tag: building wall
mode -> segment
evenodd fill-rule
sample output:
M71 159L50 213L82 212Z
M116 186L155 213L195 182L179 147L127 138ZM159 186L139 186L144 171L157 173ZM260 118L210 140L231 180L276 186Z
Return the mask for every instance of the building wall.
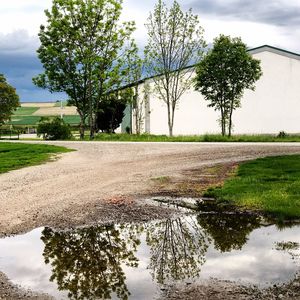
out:
M277 133L282 130L291 133L300 133L300 60L293 57L282 55L268 51L254 53L253 57L260 59L263 72L262 78L257 82L255 92L247 90L242 100L242 108L236 110L233 115L234 129L234 133L239 134L248 134ZM175 114L174 135L187 135L211 133L219 133L220 129L218 121L219 117L219 112L215 112L213 108L208 108L207 103L201 94L191 89L181 99ZM152 90L150 98L150 115L145 111L148 121L148 125L152 134L168 134L167 109L165 103L156 96ZM150 79L148 82L153 89L153 83Z

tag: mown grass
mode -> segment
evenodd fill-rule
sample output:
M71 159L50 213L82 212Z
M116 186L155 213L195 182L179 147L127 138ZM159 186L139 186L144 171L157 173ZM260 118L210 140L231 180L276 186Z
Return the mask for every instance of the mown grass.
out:
M141 142L300 142L300 135L288 135L285 137L278 137L275 135L235 135L230 138L219 135L214 135L206 134L208 135L190 136L178 136L170 137L166 135L156 135L144 134L140 135L120 134L107 134L101 133L96 136L94 140L103 141L118 141Z
M205 196L216 198L220 201L227 201L232 204L247 208L260 210L271 216L281 219L300 219L300 155L290 155L288 156L268 157L249 162L243 163L239 167L236 175L225 182L224 186L210 189L205 194Z
M4 143L0 142L0 174L13 170L18 169L29 166L40 164L45 162L49 160L53 154L55 154L73 151L73 150L62 147L48 145L44 145L13 143Z
M37 125L40 120L43 117L39 116L30 116L18 115L14 115L11 121L6 124L11 125ZM74 124L76 125L80 123L80 117L76 115L68 115L63 117L64 121L69 124L73 125Z
M27 116L31 115L36 112L39 108L35 107L19 107L14 113L15 116Z

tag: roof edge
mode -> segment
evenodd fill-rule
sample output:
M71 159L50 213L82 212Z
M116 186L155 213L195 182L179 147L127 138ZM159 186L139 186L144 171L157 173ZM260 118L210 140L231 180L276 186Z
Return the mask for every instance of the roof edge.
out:
M253 48L246 50L250 53L254 53L253 54L265 51L267 51L282 55L292 58L296 58L296 59L300 60L300 54L295 52L290 51L280 48L272 46L266 44L261 46Z

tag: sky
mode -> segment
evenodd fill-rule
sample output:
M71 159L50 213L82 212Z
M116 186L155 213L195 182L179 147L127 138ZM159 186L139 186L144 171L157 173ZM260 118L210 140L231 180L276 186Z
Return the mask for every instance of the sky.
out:
M222 33L233 37L240 36L249 48L260 46L266 44L295 52L300 53L300 0L270 0L264 1L256 0L178 0L184 10L192 9L194 13L199 15L201 24L205 31L204 37L207 43L212 43L214 38ZM35 87L32 82L32 78L43 71L42 67L35 52L39 46L38 34L40 25L45 23L45 17L44 10L51 8L52 0L1 0L0 9L0 73L4 74L9 82L16 88L22 102L47 101L54 101L66 98L65 94L51 94L45 90ZM137 29L134 35L141 49L147 43L147 33L144 25L150 12L158 0L123 0L123 12L122 19L136 22ZM166 0L166 4L171 4L172 0Z

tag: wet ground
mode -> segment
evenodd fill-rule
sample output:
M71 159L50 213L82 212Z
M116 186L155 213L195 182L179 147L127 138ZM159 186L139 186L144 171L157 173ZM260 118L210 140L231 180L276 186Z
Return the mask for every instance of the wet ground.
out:
M192 287L210 278L214 278L219 281L234 281L241 285L249 286L257 286L258 290L269 289L295 280L300 266L300 225L273 225L256 215L241 213L221 213L201 212L164 220L139 224L114 224L83 228L66 231L57 231L50 228L38 228L26 234L0 240L0 270L4 272L14 284L36 292L47 293L57 299L134 299L153 299L161 297L176 297L170 291L177 285Z

